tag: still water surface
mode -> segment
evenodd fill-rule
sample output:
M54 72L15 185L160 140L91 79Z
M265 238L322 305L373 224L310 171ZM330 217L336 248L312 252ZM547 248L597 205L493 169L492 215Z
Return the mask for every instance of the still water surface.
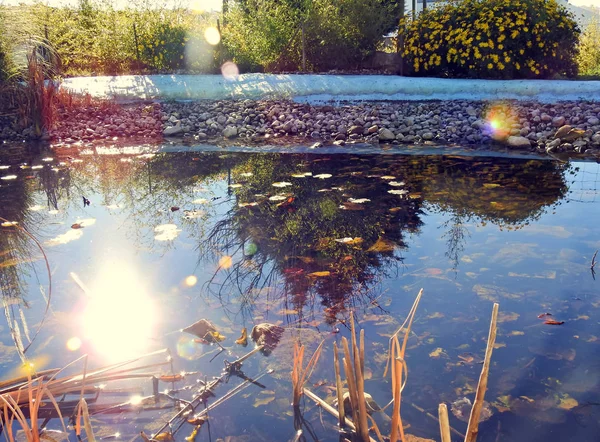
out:
M0 152L0 217L26 228L44 247L52 275L52 298L45 316L48 282L45 265L32 239L12 225L0 228L0 282L6 312L37 369L60 367L86 353L91 369L165 347L171 349L172 363L163 372L194 371L180 387L220 374L224 359L232 360L250 350L234 344L243 329L265 321L286 327L286 335L271 356L255 355L243 365L247 376L256 376L271 368L275 371L259 379L265 388L253 385L211 413L210 426L202 428L196 440L253 441L288 441L294 436L290 379L292 342L297 339L306 345L308 356L324 338L324 352L307 386L331 403L335 395L332 344L349 334L347 321L352 310L367 341L366 389L381 406L391 400L391 384L383 375L389 336L401 325L419 289L425 288L407 351L409 378L403 397L403 419L409 433L438 440L438 423L424 412L437 415L437 404L474 397L487 337L492 302L500 302L499 326L486 399L491 403L492 417L480 425L479 441L600 441L600 296L589 265L600 244L599 165L531 159L428 155L331 155L206 152L156 153L135 149L37 151L18 146ZM100 436L119 432L123 440L132 440L142 429L151 434L174 412L164 411L100 415L93 419ZM218 349L194 341L194 337L178 331L201 318L209 319L226 339L221 343L227 351L210 361ZM3 379L20 375L21 359L6 319L0 332L1 372ZM305 417L319 440L338 440L334 419L307 401L304 405ZM151 382L128 385L112 403L127 401L129 393L152 394ZM451 426L463 433L467 424L451 415ZM186 424L177 435L178 441L189 435L192 427ZM221 394L238 383L234 378L216 391ZM564 324L546 326L542 313ZM383 432L388 433L386 418L376 417Z

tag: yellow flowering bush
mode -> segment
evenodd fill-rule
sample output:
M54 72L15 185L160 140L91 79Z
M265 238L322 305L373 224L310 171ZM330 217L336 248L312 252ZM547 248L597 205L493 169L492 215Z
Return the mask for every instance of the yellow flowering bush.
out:
M425 10L414 21L410 20L401 23L400 30L404 38L403 54L409 67L411 75L424 76L483 78L549 78L557 75L571 77L577 75L577 44L580 31L570 12L553 0L461 0Z

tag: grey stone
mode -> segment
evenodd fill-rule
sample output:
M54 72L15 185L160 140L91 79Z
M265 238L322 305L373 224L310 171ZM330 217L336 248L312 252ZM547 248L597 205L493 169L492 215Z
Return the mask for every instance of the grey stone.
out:
M434 134L431 132L426 132L422 134L422 139L425 140L432 140L434 138Z
M514 147L531 147L531 143L529 139L521 136L509 136L506 142L509 146Z
M163 135L166 136L175 136L180 134L183 133L183 128L179 125L175 125L177 126L172 126L168 127L163 130Z
M382 141L388 141L395 140L396 138L395 134L390 130L386 128L382 128L379 132L379 140Z
M231 126L224 127L226 128L222 131L222 135L227 138L233 138L237 136L238 135L238 131L237 127L233 126L229 125Z
M588 123L593 126L600 124L600 119L599 119L595 117L592 117L588 119Z
M563 116L559 116L552 119L552 125L555 127L560 127L564 125L565 123L565 119Z

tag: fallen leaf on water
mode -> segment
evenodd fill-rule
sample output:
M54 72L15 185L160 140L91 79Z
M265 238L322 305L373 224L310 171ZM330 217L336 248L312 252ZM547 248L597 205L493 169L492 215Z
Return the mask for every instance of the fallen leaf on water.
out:
M547 312L545 313L540 314L536 317L541 318L543 318L547 316L552 316L552 314Z
M5 175L7 176L0 177L0 179L5 180L13 180L17 178L17 175Z
M185 437L185 440L188 442L194 442L201 427L201 424L198 425L197 424L189 436Z
M399 190L393 189L395 190L389 190L388 193L396 195L405 195L409 193L408 191L403 189Z
M393 180L397 178L394 176L390 176L387 175L379 177L384 180Z
M579 405L577 401L567 395L566 397L560 399L559 401L558 408L569 410L578 406Z
M201 417L193 416L189 418L188 417L187 422L193 425L201 425L205 423L207 419L205 417Z
M354 238L346 237L345 238L337 239L335 239L336 242L350 245L359 244L363 242L363 239L359 237Z
M499 187L502 185L495 183L484 183L483 186L485 188L494 188Z
M0 224L1 227L11 227L16 225L19 223L16 221L5 221L7 222L2 222L2 224Z
M405 182L401 181L403 182L390 181L388 184L391 186L397 187L404 186L405 184Z
M331 275L331 272L329 271L316 271L318 272L313 272L308 274L308 276L317 277L326 277Z
M564 321L548 320L544 321L544 324L551 325L560 325L564 324Z
M340 209L354 211L360 211L365 210L365 209L364 205L356 203L348 202L344 202L343 204L339 206Z
M200 218L205 215L205 212L201 210L184 210L184 219L195 219Z
M495 343L493 348L496 349L502 348L506 347L506 344L504 343Z
M287 199L288 197L285 195L276 195L269 197L269 200L272 201L282 201Z
M574 319L576 320L588 320L591 318L587 315L581 315L577 316L578 317Z
M257 206L259 204L256 202L250 202L248 203L240 203L239 202L238 207L242 208L249 207Z
M252 406L257 407L269 404L271 402L275 399L275 398L274 394L273 396L269 396L262 398L257 398Z
M312 176L315 178L322 179L324 179L331 178L332 176L333 175L329 174L323 173L325 174L320 174Z
M219 332L215 331L208 332L212 338L214 342L222 342L224 339L225 341L225 336L221 335Z
M163 375L159 376L159 380L163 381L164 382L175 382L180 381L184 379L184 376L181 374L176 374L174 375Z
M178 236L181 231L175 224L164 224L155 227L154 232L158 234L154 238L159 241L167 241L174 240Z
M181 210L180 209L180 208L176 206L173 206L169 209L173 212Z
M437 348L428 354L432 358L438 358L442 356L447 356L447 355L444 350L440 347Z
M362 204L366 202L370 202L371 200L367 198L360 198L356 199L354 198L350 198L347 200L351 203Z
M498 323L515 321L521 316L517 313L513 312L504 313L506 312L500 312L498 316Z
M152 439L161 442L174 442L174 438L171 432L163 432L159 434L152 437Z
M253 176L253 173L251 172L243 172L245 173L240 173L240 176L245 177L249 177Z
M242 184L237 183L235 184L230 184L229 187L232 188L241 188L242 186Z
M71 230L64 234L58 236L46 242L47 246L52 246L56 245L65 244L78 239L83 236L83 232L80 230Z
M209 203L209 200L204 198L200 198L193 201L192 200L192 204L205 204Z
M521 336L525 334L523 331L512 331L507 335L510 336Z
M295 201L295 197L291 196L290 196L280 203L279 202L276 206L279 208L285 208L291 206L294 201Z
M439 312L436 312L432 314L428 316L427 315L427 319L432 319L443 318L445 315L443 313Z
M71 225L71 228L74 229L79 229L84 227L79 223L75 223Z
M390 240L381 237L366 251L369 252L378 252L380 253L393 252L395 248L396 244Z
M242 346L246 347L248 343L247 336L247 330L245 326L242 330L241 335L238 339L236 339L235 343Z
M293 184L289 182L276 182L271 185L275 187L281 188L285 187L290 186Z

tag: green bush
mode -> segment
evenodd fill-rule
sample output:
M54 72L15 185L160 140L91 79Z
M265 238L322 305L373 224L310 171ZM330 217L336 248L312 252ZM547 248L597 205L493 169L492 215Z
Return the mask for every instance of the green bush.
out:
M579 53L577 60L580 75L591 76L600 76L600 11L599 9L598 14L594 15L592 19L581 36L580 40Z
M420 14L416 20L407 22L402 28L405 44L403 52L413 75L483 78L549 78L557 76L574 77L577 73L577 44L580 31L570 12L553 0L463 0L435 8L431 8Z
M395 2L380 0L314 0L310 2L302 1L246 0L241 3L236 3L227 14L227 25L224 30L224 43L230 55L242 70L258 69L263 70L295 70L301 68L302 52L302 36L301 29L304 24L304 45L308 70L320 71L338 68L344 69L355 68L369 54L374 51L385 32L398 21L398 7Z

